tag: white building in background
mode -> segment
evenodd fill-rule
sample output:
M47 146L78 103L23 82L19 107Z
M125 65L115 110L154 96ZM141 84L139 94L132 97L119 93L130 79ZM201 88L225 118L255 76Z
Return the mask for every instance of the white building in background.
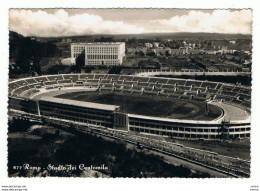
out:
M148 48L152 48L153 46L153 44L151 43L145 43L144 45Z
M237 41L234 40L230 41L230 44L235 44L236 42Z
M84 50L85 52L85 65L88 66L94 65L96 66L100 65L109 66L121 65L123 61L123 57L125 56L125 43L123 42L110 42L106 43L102 42L103 43L72 43L71 46L71 58L75 60Z
M158 48L159 47L159 43L157 42L153 42L153 46L154 48Z

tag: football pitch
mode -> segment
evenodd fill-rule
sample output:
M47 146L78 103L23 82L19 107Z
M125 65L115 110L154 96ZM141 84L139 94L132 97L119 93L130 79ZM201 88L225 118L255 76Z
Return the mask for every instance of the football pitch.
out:
M120 106L121 111L132 114L151 116L167 118L180 119L206 120L212 120L216 118L221 115L221 110L217 107L211 107L210 114L206 116L205 111L206 104L201 102L197 102L190 100L183 100L164 97L151 96L112 92L95 92L91 91L87 92L86 91L82 92L73 92L62 94L55 97L61 98L80 101L91 102L103 104L116 105Z

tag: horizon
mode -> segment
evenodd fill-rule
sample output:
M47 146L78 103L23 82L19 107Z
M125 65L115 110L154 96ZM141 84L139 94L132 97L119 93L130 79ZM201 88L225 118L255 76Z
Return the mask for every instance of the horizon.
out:
M125 36L123 35L135 36L140 35L138 36L145 35L156 35L156 34L160 35L183 34L209 34L226 35L231 35L229 36L235 35L248 36L252 36L252 34L233 33L226 33L208 32L153 32L155 33L150 33L132 34L128 34L124 33L120 34L101 34L88 34L80 35L62 36L50 36L46 37L38 36L34 35L34 36L22 36L27 37L34 38L32 37L41 38L61 38L78 37L95 36L121 36L119 35ZM9 32L14 32L20 35L23 35L15 31L9 30Z

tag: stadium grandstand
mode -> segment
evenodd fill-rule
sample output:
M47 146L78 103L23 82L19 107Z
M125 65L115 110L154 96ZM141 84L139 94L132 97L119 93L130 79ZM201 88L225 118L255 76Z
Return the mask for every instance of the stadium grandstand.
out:
M15 80L9 82L9 111L13 112L22 113L33 118L55 117L56 118L89 124L102 128L119 129L127 132L131 131L135 132L152 134L160 136L167 136L188 139L217 139L225 137L233 139L250 137L250 130L251 120L250 116L251 100L251 87L224 83L172 78L148 77L125 75L103 74L60 74L26 78ZM134 97L132 105L140 108L131 108L127 102ZM76 94L89 98L80 100ZM101 96L100 101L94 100L95 95ZM174 107L179 101L181 106ZM112 98L117 100L117 102L113 102ZM100 95L106 95L105 99Z

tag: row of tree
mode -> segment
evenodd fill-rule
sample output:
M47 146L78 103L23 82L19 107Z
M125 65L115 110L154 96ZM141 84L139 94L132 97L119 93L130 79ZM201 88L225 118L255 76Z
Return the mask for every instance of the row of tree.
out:
M57 47L56 45L50 43L40 42L39 42L28 37L24 37L24 36L12 31L10 31L9 36L9 54L10 64L9 69L10 67L9 75L15 74L13 75L26 74L30 73L34 74L34 72L41 74L41 70L40 61L43 57L49 57L58 56L60 55L60 51Z

